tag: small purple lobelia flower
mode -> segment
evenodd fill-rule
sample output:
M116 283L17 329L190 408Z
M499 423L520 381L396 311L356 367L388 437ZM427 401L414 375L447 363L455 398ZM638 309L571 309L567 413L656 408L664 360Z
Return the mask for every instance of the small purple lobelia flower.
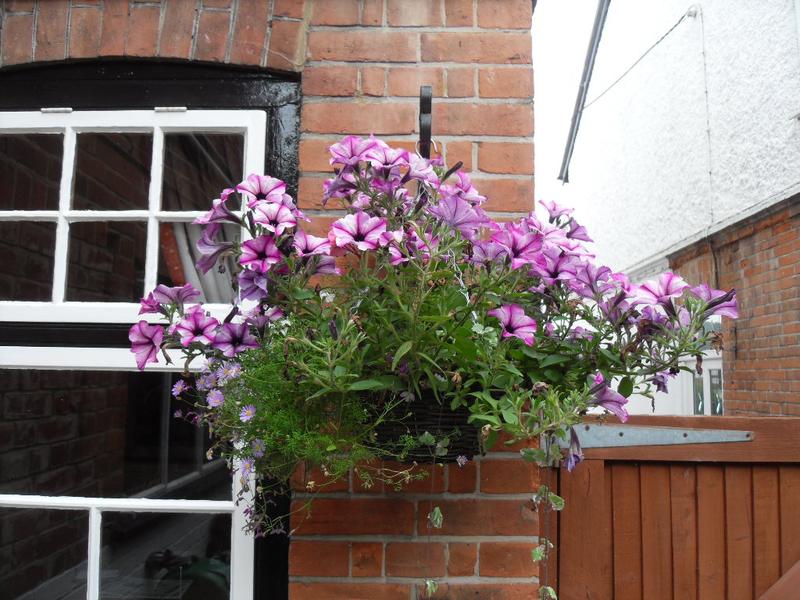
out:
M503 328L503 337L515 337L522 340L527 346L532 346L534 342L534 335L537 325L536 321L526 315L523 308L516 304L510 304L488 311L487 314L499 319Z
M272 237L267 235L263 235L251 240L248 240L241 244L242 254L239 260L240 264L262 274L268 272L272 265L276 264L281 261L282 255Z
M707 303L707 308L706 315L718 315L733 318L737 318L739 316L735 294L735 290L731 290L727 292L711 288L706 284L701 284L690 289L691 293Z
M234 358L237 354L246 350L258 347L258 341L250 332L247 323L225 323L217 333L213 342L212 346L222 352L225 357Z
M213 389L208 392L206 397L206 401L209 407L213 408L217 408L223 404L225 399L223 394L221 390L217 389Z
M139 370L143 370L149 362L158 363L157 355L163 340L164 331L162 326L148 324L147 321L141 320L129 329L129 339L131 343L131 352L135 354L135 357Z
M274 202L264 202L255 207L253 218L255 223L258 223L277 236L281 235L286 229L290 229L296 227L297 221L292 211L288 206Z
M190 389L192 387L187 384L185 380L180 379L173 385L172 390L172 395L177 398L183 393Z
M266 446L265 442L261 439L254 439L251 443L251 450L254 457L258 458L262 458L265 454Z
M366 213L360 211L354 214L349 214L333 223L329 232L328 238L332 245L339 248L356 248L362 251L368 251L377 249L381 241L381 234L386 231L387 222L385 218L371 217Z
M286 191L286 184L282 181L272 177L255 174L250 174L245 180L236 186L236 190L241 193L249 208L254 208L257 204L266 200L270 200L276 202L280 202Z
M256 408L253 404L244 406L241 410L239 417L241 422L247 422L254 418L256 414Z
M218 320L205 314L200 305L196 305L186 313L183 319L176 325L175 330L181 338L180 341L182 346L187 347L192 343L210 344L214 338L214 333L219 324Z
M443 222L462 233L465 238L471 240L475 238L477 230L486 224L489 220L480 208L476 210L470 203L457 196L449 196L439 201L437 206L427 207L428 212L439 218Z
M671 272L664 272L654 281L649 281L633 288L633 297L638 303L651 305L660 304L664 305L670 302L672 298L680 297L689 286L682 278Z
M459 467L464 467L469 461L469 460L466 456L462 455L458 455L456 458L456 462Z
M249 459L243 459L240 464L241 476L245 478L249 477L254 471L255 463L253 459L247 458Z

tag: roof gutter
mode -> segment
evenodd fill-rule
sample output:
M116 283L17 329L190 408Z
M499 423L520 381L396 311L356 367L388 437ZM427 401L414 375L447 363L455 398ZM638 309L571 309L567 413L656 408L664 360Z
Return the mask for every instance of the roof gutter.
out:
M584 107L599 45L603 30L609 5L611 0L598 0L598 4L590 40L586 55L582 77L575 103L567 141L558 178L565 183L569 183L569 166L573 153Z

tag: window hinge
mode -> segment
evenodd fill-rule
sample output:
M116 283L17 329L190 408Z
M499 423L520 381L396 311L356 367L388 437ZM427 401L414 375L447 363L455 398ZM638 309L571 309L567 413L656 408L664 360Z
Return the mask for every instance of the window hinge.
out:
M39 112L46 113L70 113L74 110L70 107L42 107Z
M154 107L154 112L186 112L188 107L182 106L174 106L158 107Z

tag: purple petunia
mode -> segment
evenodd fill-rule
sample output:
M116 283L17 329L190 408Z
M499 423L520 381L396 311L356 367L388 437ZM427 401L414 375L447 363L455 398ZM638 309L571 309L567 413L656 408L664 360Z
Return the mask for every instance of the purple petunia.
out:
M351 135L344 138L341 142L331 145L329 149L331 156L330 165L338 164L351 168L357 166L359 162L367 160L371 157L371 151L385 144L372 136L366 139L356 136Z
M575 210L571 208L566 208L559 205L554 201L539 200L539 204L541 205L547 210L550 221L553 222L562 216L568 216Z
M603 408L617 416L621 422L625 423L628 419L628 413L624 406L629 401L624 396L613 390L607 385L603 385L593 398L592 403Z
M380 244L382 233L386 231L387 219L376 217L371 217L366 213L360 211L354 214L350 214L332 223L328 238L332 245L338 248L356 248L362 251L376 250Z
M215 240L216 235L223 229L221 223L211 223L206 226L200 239L197 241L196 246L202 257L196 264L197 267L201 272L206 273L213 267L221 256L233 249L233 241Z
M224 324L217 333L213 342L213 347L221 351L224 356L231 358L235 357L238 353L258 347L258 341L250 332L247 323L229 323Z
M238 276L238 281L241 300L260 300L267 297L269 280L267 276L254 270L248 269L243 269Z
M654 281L649 281L641 285L633 287L633 297L638 303L652 305L660 304L665 305L671 302L671 299L681 296L689 286L682 278L671 272L664 272Z
M293 244L297 254L301 257L312 255L326 255L330 253L331 247L330 241L326 238L311 235L302 230L298 230L293 239Z
M468 202L457 196L449 196L439 201L438 205L427 208L428 212L439 218L443 222L462 233L465 238L471 240L475 238L477 230L490 221L483 211L475 208Z
M221 390L217 389L212 389L207 393L206 399L207 405L211 408L216 408L220 406L224 403L225 398Z
M739 316L736 298L734 289L727 292L711 288L706 283L690 288L691 293L707 303L706 316L717 315L733 318L738 318Z
M254 418L256 414L256 407L251 404L243 407L240 412L239 417L241 422L247 422Z
M243 197L247 202L248 207L252 209L261 202L268 200L280 203L286 191L286 184L282 181L272 177L255 174L251 174L242 182L236 186L236 190L241 193Z
M272 266L281 261L282 255L272 237L267 235L263 235L251 240L248 240L242 243L242 254L239 260L240 264L262 274L268 272Z
M219 324L218 320L205 314L200 305L196 305L191 310L187 311L183 319L175 326L175 331L180 337L181 346L187 347L192 343L210 344L214 338L214 332Z
M536 321L526 315L523 308L516 304L510 304L488 311L487 314L499 319L503 328L503 337L515 337L522 340L527 346L532 346L534 342L534 335L537 325Z
M570 444L567 453L565 464L566 470L570 472L584 459L583 455L581 445L576 431L574 427L570 427Z
M212 209L194 220L193 223L196 224L206 225L212 223L228 223L241 224L241 218L234 214L227 205L227 200L230 194L234 192L234 189L230 188L223 191L221 197L212 201Z
M253 218L254 222L259 224L272 233L277 236L281 235L286 229L291 229L296 226L297 221L291 209L286 205L273 202L264 202L255 207Z
M542 245L541 235L535 232L528 231L513 223L506 223L501 230L492 235L492 240L504 248L511 260L512 269L516 269L527 264L545 263L540 253Z
M169 287L160 283L152 292L152 298L155 302L166 305L173 304L180 306L199 297L201 292L188 283L182 286Z
M128 337L131 343L131 347L130 351L135 354L136 363L139 370L143 370L149 362L158 363L157 355L163 340L164 331L162 326L148 324L147 321L142 320L130 327Z

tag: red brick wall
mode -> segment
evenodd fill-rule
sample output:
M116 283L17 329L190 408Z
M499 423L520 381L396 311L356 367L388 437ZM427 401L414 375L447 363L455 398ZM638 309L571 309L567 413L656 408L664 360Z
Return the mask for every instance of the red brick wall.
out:
M670 265L691 282L708 281L723 289L736 288L739 301L740 318L735 321L723 320L725 349L723 354L724 408L726 414L735 415L750 414L800 416L800 198L795 197L715 235L707 242L702 242L670 257Z
M531 0L219 0L146 2L111 0L88 2L5 0L0 45L0 66L78 58L111 57L157 57L260 66L278 70L301 72L304 97L301 118L299 202L323 226L330 213L319 214L321 182L330 169L323 149L344 134L374 134L412 149L416 139L419 85L434 86L433 136L450 164L460 159L488 200L487 209L498 213L528 212L533 204L533 77L531 65ZM425 576L442 580L439 597L512 599L533 597L536 579L529 553L537 534L537 521L527 505L537 474L510 454L508 459L493 456L460 470L451 466L432 480L435 487L400 493L361 493L342 490L316 501L311 519L304 522L293 542L290 565L292 598L407 598ZM442 506L445 528L429 533L424 519L432 503Z

